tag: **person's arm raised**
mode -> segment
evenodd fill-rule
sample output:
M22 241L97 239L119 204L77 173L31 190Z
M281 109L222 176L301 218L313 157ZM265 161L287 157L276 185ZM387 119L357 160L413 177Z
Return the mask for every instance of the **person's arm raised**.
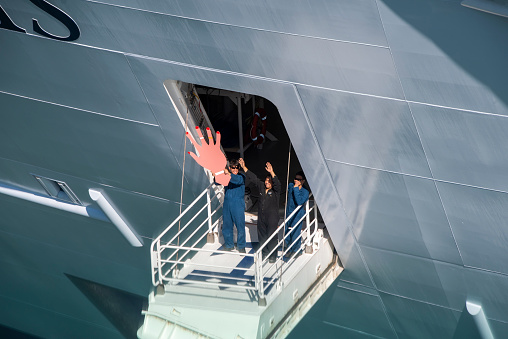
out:
M265 168L270 174L272 177L273 179L276 175L273 170L273 168L270 162L267 162Z
M305 203L309 197L309 191L306 189L300 186L299 188L295 186L293 190L294 197L297 204L297 205L301 205Z
M239 158L238 162L239 164L242 168L245 173L249 172L248 171L248 167L247 169L245 162L243 158Z

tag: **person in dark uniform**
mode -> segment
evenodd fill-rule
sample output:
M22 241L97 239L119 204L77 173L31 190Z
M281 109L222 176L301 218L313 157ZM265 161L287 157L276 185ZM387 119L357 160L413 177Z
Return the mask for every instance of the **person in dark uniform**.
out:
M264 244L270 236L274 233L277 228L279 219L279 199L281 191L281 185L279 180L274 172L271 164L268 161L265 168L268 173L264 180L260 180L255 174L248 170L243 159L239 158L239 163L244 171L248 182L253 182L257 187L259 191L258 208L258 214L257 229L260 246ZM263 256L264 258L270 254L269 261L271 263L275 262L277 255L277 250L275 250L279 238L275 235L262 250Z
M243 173L239 173L239 163L237 159L229 161L229 171L226 169L224 172L230 172L231 178L228 185L224 187L225 189L225 194L223 206L223 218L222 231L224 239L224 250L229 251L234 250L233 225L235 225L237 230L237 248L240 253L245 253L246 240L245 231L245 202L244 198L245 192L245 176Z
M304 172L300 171L295 175L294 182L288 185L288 193L286 211L287 217L299 206L304 204L309 199L309 191L302 186L305 182ZM297 240L296 240L300 235L302 227L302 222L297 223L302 218L305 213L305 208L302 206L296 214L286 223L285 230L285 235L293 228L293 232L285 239L285 248L290 247L286 256L291 256L294 252L298 255L302 253L300 252L301 242L301 237Z

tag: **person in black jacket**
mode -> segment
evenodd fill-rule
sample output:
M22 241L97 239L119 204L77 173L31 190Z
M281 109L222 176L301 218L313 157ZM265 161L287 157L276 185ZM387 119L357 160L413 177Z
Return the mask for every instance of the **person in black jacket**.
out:
M281 191L281 185L279 180L274 172L271 164L267 161L265 169L269 174L265 177L264 181L259 179L255 174L248 170L243 159L239 158L239 163L245 173L247 181L255 183L257 187L260 195L258 201L258 216L257 229L260 246L262 246L275 231L277 227L279 219L279 198ZM274 236L262 250L263 258L270 254L269 261L271 263L275 262L277 254L277 250L273 250L276 248L278 240L277 236Z

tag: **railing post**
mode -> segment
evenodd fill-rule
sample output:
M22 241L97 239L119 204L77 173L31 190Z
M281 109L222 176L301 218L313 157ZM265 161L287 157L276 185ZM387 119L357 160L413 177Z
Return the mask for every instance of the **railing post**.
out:
M206 198L207 196L207 204L208 222L208 226L207 243L214 243L215 238L214 240L213 227L211 217L211 204L210 191L211 190L207 189Z
M306 226L307 236L305 249L305 253L312 253L311 231L310 228L311 228L310 219L310 198L309 198L306 203L306 218L307 228Z
M318 217L316 201L314 199L314 218L315 226L314 235L317 232L318 228Z
M162 284L163 281L162 276L162 264L160 246L160 238L157 242L157 250L156 257L158 273L158 284Z
M255 263L255 267L256 267L255 271L256 279L254 279L258 282L257 287L259 299L258 300L258 306L266 306L266 299L264 293L264 282L262 266L262 251L258 251L256 254Z

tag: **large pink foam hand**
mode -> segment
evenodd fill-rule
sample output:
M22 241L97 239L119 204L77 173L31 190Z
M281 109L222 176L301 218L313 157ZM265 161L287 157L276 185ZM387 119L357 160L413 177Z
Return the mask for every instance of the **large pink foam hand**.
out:
M200 129L197 125L196 127L196 131L199 137L201 145L196 142L190 133L187 132L186 135L194 146L199 156L192 152L188 152L191 156L198 164L214 173L224 170L226 163L226 157L222 152L220 148L220 142L221 136L219 132L216 132L217 139L215 143L214 143L211 131L209 128L206 128L208 140L208 143L204 138Z
M192 152L187 153L201 166L211 171L215 176L216 182L226 186L230 180L230 175L225 175L223 171L226 165L226 158L221 149L220 148L220 143L221 135L217 130L216 135L216 142L214 143L212 134L210 128L206 127L208 142L206 142L199 127L196 125L196 130L200 140L201 145L196 142L190 133L187 132L186 135L194 146L199 155L199 156Z

